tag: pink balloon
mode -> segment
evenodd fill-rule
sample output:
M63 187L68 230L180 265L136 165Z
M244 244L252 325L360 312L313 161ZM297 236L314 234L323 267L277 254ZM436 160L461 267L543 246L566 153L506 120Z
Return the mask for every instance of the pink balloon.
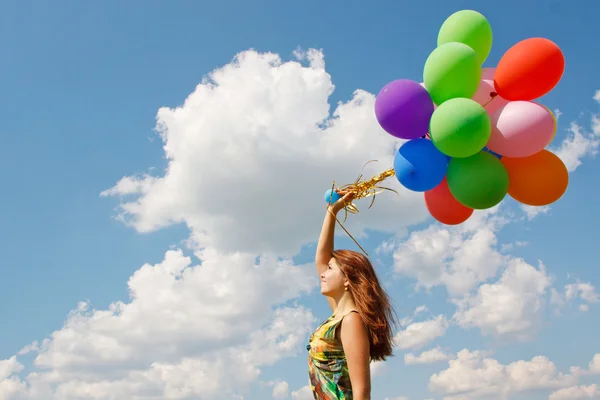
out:
M495 68L482 68L482 78L476 92L473 96L472 99L483 106L491 117L496 111L509 102L498 95L492 96L492 93L496 93L494 85L494 78Z
M490 150L510 158L516 158L527 157L541 151L550 142L555 130L555 124L553 115L547 108L540 104L528 101L513 101L507 103L492 116L492 133L487 145Z
M492 80L493 81L496 68L494 67L490 67L486 68L482 68L482 79L488 80Z

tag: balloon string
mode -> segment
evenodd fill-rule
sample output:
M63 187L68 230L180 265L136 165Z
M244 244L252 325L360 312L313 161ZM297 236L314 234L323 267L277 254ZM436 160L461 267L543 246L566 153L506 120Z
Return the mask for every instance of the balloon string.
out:
M494 92L490 92L490 97L491 97L486 103L481 106L484 107L485 107L493 101L498 95L498 93Z
M365 256L369 257L368 253L364 250L364 249L358 242L350 233L339 220L333 211L329 210L329 212L333 215L336 220L336 221L342 228L345 232L355 243L361 250L365 255Z
M356 200L363 198L372 197L371 203L368 208L370 209L373 205L377 194L381 193L385 190L391 191L397 194L399 193L394 190L380 185L378 184L388 178L395 175L394 169L392 168L367 180L363 180L363 174L359 175L353 183L342 186L339 190L346 191L353 193L353 199ZM334 213L335 220L368 258L368 254L364 249L345 227ZM348 213L358 214L359 211L356 205L351 202L349 204L345 204L344 209L345 212L344 223L347 221ZM371 160L364 165L363 168L369 163L376 160ZM332 186L332 193L335 186L335 181Z

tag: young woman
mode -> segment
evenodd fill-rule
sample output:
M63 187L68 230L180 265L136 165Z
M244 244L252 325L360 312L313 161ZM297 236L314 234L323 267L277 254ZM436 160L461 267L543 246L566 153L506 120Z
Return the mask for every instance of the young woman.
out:
M392 325L397 321L387 295L380 285L373 267L368 258L359 253L348 250L334 250L334 233L336 222L335 216L352 198L352 192L338 191L342 198L328 208L318 243L315 260L321 283L321 293L326 296L333 314L314 331L307 347L309 351L309 373L312 390L316 400L370 400L371 385L370 374L370 361L383 360L392 355L393 341Z

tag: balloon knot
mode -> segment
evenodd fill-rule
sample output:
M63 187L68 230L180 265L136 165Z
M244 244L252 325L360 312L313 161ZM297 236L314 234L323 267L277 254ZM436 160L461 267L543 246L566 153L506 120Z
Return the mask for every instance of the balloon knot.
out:
M490 97L494 98L494 97L498 96L498 93L496 92L490 92Z

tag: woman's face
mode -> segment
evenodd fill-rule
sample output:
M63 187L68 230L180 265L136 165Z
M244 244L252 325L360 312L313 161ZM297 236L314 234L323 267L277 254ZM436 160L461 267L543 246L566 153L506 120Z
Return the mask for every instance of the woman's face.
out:
M335 297L336 295L343 294L345 287L348 283L346 278L339 267L339 266L334 258L331 258L328 264L328 266L324 273L320 274L321 284L321 293L326 296Z

